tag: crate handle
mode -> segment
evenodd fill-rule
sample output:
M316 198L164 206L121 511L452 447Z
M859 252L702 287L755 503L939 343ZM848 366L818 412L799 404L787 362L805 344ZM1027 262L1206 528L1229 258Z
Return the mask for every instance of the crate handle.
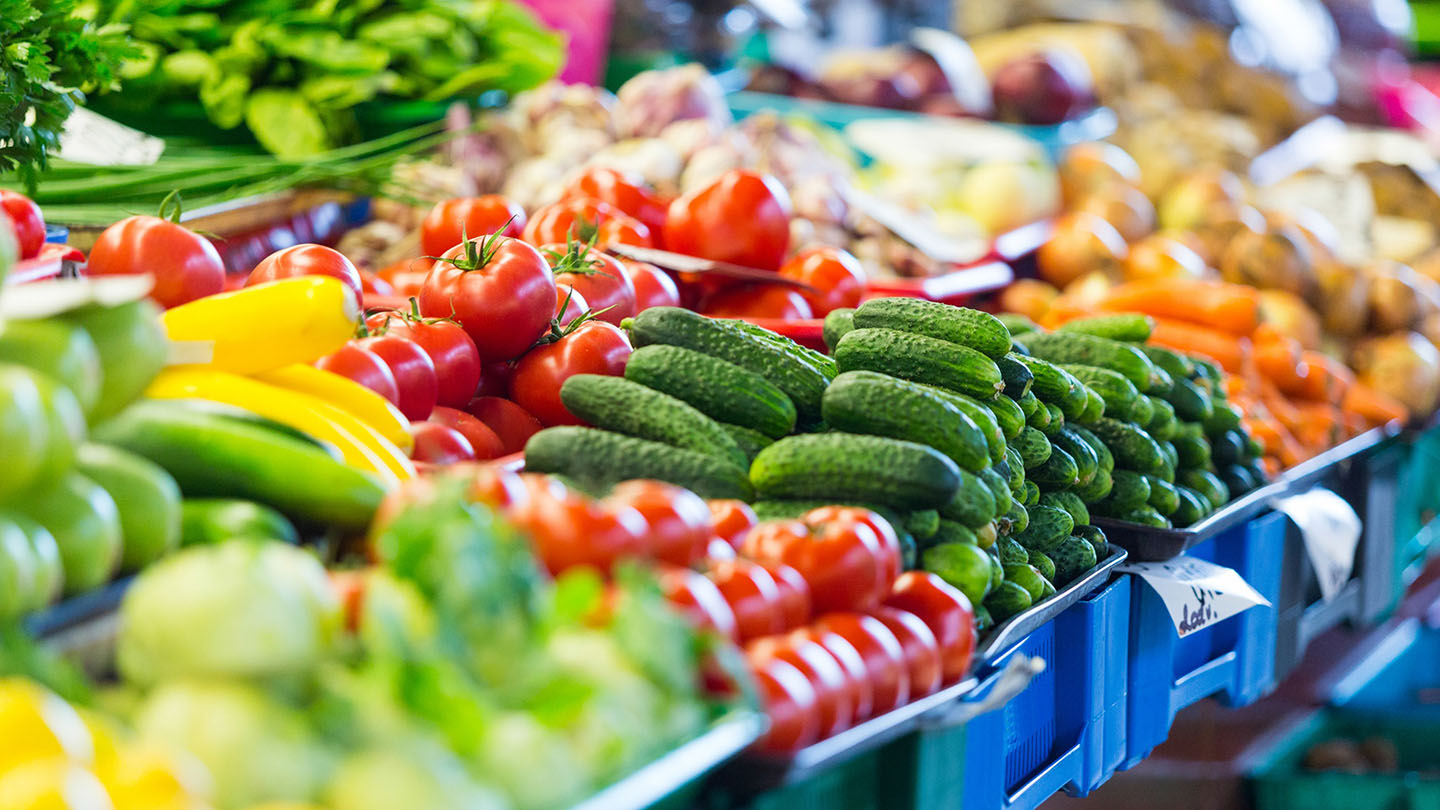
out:
M967 723L973 718L1000 708L1024 691L1035 677L1044 671L1047 665L1045 659L1017 654L1013 655L995 680L994 685L985 696L973 701L961 699L920 718L920 725L926 729L941 730L957 727Z

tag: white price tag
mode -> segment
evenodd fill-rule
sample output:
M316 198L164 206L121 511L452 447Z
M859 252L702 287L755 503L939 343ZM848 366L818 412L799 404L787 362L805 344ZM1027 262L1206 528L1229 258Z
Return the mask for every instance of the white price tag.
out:
M165 147L163 140L106 118L84 108L76 108L67 120L60 141L59 157L68 161L102 166L151 165L157 162Z
M1299 528L1306 549L1315 570L1322 597L1326 600L1333 598L1341 589L1353 571L1354 559L1361 532L1361 522L1354 510L1345 500L1329 490L1318 487L1298 495L1276 499L1271 503L1275 509L1287 515Z
M1118 570L1139 575L1160 596L1170 615L1180 638L1255 606L1271 604L1234 570L1202 560L1182 556L1163 562L1140 562L1121 564Z

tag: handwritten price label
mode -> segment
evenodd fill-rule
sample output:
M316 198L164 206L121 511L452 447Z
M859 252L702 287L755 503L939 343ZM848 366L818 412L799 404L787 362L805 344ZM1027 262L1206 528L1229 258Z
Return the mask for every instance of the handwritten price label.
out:
M1185 557L1178 557L1169 561L1125 563L1118 570L1138 575L1160 596L1170 615L1180 638L1259 605L1269 606L1269 602L1252 587L1234 570L1202 560Z
M1275 500L1272 504L1276 510L1286 514L1299 528L1306 550L1314 568L1322 597L1327 601L1335 596L1349 579L1353 570L1354 558L1361 533L1361 522L1354 510L1345 500L1329 490L1317 487L1305 493Z

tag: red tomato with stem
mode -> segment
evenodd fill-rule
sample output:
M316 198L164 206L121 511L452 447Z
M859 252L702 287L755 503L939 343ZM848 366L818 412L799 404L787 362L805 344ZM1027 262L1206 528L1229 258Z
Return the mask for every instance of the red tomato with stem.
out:
M538 557L553 576L575 566L591 566L606 574L618 560L643 556L647 550L644 538L647 528L644 518L634 508L618 505L605 505L553 484L545 488L531 486L529 500L506 513L511 520L532 538Z
M395 379L398 397L395 403L405 417L414 421L427 419L436 406L437 381L436 368L430 357L423 348L413 341L400 335L387 334L383 336L360 339L357 343L384 361Z
M705 298L700 307L701 311L713 317L737 318L748 317L789 320L808 319L814 317L814 313L805 298L798 290L782 285L760 283L728 286Z
M703 499L689 490L667 482L652 480L631 480L617 485L606 498L607 502L624 504L638 510L649 525L649 537L653 555L658 560L681 566L688 566L702 558L713 531L710 512Z
M680 306L681 302L680 291L675 281L668 273L649 263L620 258L620 262L635 289L636 313L655 306Z
M0 211L7 215L13 226L21 259L31 259L39 254L45 242L45 225L41 208L27 196L13 191L0 189Z
M877 619L860 613L846 612L825 614L815 621L817 626L834 632L854 646L864 660L874 695L873 715L878 716L905 704L909 699L909 671L900 642L888 628Z
M438 318L454 318L473 340L483 361L511 359L523 353L549 328L555 307L555 286L549 267L536 249L519 240L493 234L483 240L472 240L448 250L428 275L419 297L419 309L424 316Z
M618 325L624 318L633 317L636 311L636 292L632 282L620 263L612 257L581 242L572 241L565 244L547 244L541 249L550 262L557 281L571 285L579 292L596 318Z
M555 319L562 327L567 326L590 311L590 307L584 296L569 283L556 283L556 299Z
M738 499L712 499L707 502L711 515L715 534L737 548L740 546L746 534L758 523L758 519L750 505Z
M796 569L790 566L776 563L769 563L762 566L773 576L778 590L777 608L781 618L782 632L797 628L807 623L811 616L811 599L809 585Z
M430 421L439 423L457 430L470 442L477 460L493 459L505 454L503 444L497 435L484 423L469 413L444 406L436 406L429 417Z
M572 196L543 207L536 211L524 230L524 240L532 244L563 243L573 240L602 247L609 244L628 244L646 247L653 246L652 234L647 226L605 202L588 198Z
M811 744L819 739L821 721L816 690L802 672L786 661L772 658L752 665L759 696L770 722L768 731L757 744L760 749L777 752L793 751Z
M464 407L475 394L481 380L481 363L479 353L469 335L453 320L420 317L417 299L411 298L411 313L407 314L391 311L374 315L367 319L367 327L372 333L407 338L419 346L430 358L435 368L437 404L452 407Z
M783 629L778 603L780 591L773 578L764 568L748 560L738 558L731 561L721 561L710 567L706 574L718 587L735 614L739 641L743 642L779 632Z
M588 169L573 182L567 191L566 196L575 196L601 201L644 224L652 234L659 234L664 224L667 213L667 203L650 188L640 176L609 167L594 166Z
M489 194L476 197L454 198L437 202L423 220L420 230L421 249L427 256L437 256L471 238L481 237L498 232L510 237L520 238L526 224L526 216L522 207L502 195Z
M821 627L808 626L796 630L789 634L791 638L813 641L819 644L837 661L846 677L848 688L843 694L844 700L854 708L850 713L855 724L872 716L874 694L865 660L855 646L837 633Z
M520 452L530 437L541 429L540 423L530 414L518 405L507 399L491 396L475 397L466 405L465 410L477 418L492 430L501 442L504 454Z
M794 636L774 636L755 640L746 647L746 656L752 663L759 664L775 659L787 662L804 674L816 693L820 724L819 739L824 739L848 728L854 721L855 700L850 693L853 689L847 674L833 656L819 643L811 639Z
M300 244L272 253L261 261L247 277L246 286L302 276L323 275L337 278L353 291L359 300L363 295L363 283L359 272L347 257L332 248L316 244Z
M393 294L404 296L418 296L425 281L434 266L434 260L425 258L414 258L395 262L377 271L376 276L390 285L393 289Z
M662 240L668 250L768 270L778 270L788 251L792 209L788 193L775 177L747 169L733 169L711 183L677 198L669 206Z
M927 624L914 614L894 608L882 606L873 610L871 614L889 629L900 643L909 674L910 693L909 699L914 700L938 691L942 682L942 665L937 640Z
M378 356L356 343L350 343L335 352L319 359L313 364L318 368L343 376L368 388L384 397L392 403L398 403L399 396L396 379L387 364Z
M808 284L815 288L815 292L799 291L808 303L815 317L823 317L834 309L858 306L867 283L867 276L858 259L844 249L828 246L820 246L803 250L785 262L780 269L780 275Z
M590 320L577 325L554 342L539 345L517 361L510 383L510 399L534 416L544 425L581 424L564 406L559 397L559 391L565 380L576 374L587 373L620 376L632 350L628 339L622 330L607 322Z
M409 430L414 440L414 448L411 455L415 461L439 465L443 465L475 460L475 450L466 437L457 430L437 422L417 421L411 423Z
M221 292L225 286L224 264L214 246L209 240L172 221L151 216L132 216L108 227L99 236L88 257L87 273L93 276L154 274L155 283L149 297L168 308Z
M911 570L901 575L884 601L885 605L914 614L924 621L936 638L941 655L943 683L947 685L960 681L969 671L975 643L973 608L964 594L932 573Z
M659 574L659 584L663 595L699 628L711 630L732 641L736 639L736 619L729 605L716 585L698 572L683 567L663 566Z
M838 508L836 512L827 514L824 520L812 518L813 510L802 519L761 523L749 533L739 550L742 555L760 562L785 564L795 568L810 586L814 612L821 613L839 610L867 609L876 605L889 590L891 569L899 565L890 559L891 551L864 518L871 513L864 509Z

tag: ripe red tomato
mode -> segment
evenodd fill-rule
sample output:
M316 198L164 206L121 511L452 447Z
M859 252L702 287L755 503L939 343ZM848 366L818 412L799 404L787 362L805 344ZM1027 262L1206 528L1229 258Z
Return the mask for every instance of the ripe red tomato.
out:
M909 571L898 578L884 604L916 615L928 626L936 638L942 661L942 681L947 685L963 679L969 671L975 643L972 606L964 594L935 575L921 571Z
M395 379L398 396L395 404L408 419L415 421L428 418L436 406L437 379L435 366L429 355L414 341L399 335L387 334L383 336L366 338L357 341L358 345L374 354L384 361Z
M471 444L476 459L481 460L493 459L505 454L503 444L497 435L484 423L469 413L444 406L436 406L429 417L430 421L445 425L461 433Z
M415 461L442 465L475 460L475 451L468 439L457 430L437 422L421 421L413 421L409 428L415 445L411 455Z
M772 659L782 660L792 665L805 676L815 690L820 721L819 739L824 739L849 727L854 721L855 700L852 693L854 688L838 661L819 643L811 639L795 636L774 636L755 640L747 646L746 656L754 664L760 664Z
M437 202L422 222L420 231L421 249L427 256L439 256L467 239L483 237L498 231L509 237L520 238L526 224L526 216L522 207L502 195L490 194L476 197L454 198Z
M768 270L777 270L787 254L790 234L791 203L783 186L774 177L747 169L733 169L708 185L691 191L672 202L669 208L663 234L663 242L668 250Z
M659 573L659 582L662 594L699 628L711 630L732 641L736 639L736 618L720 591L713 582L697 572L687 568L663 565Z
M609 167L594 166L588 169L570 185L566 195L584 197L607 203L627 215L641 222L654 234L659 234L665 220L667 206L664 200L652 190L640 176Z
M473 240L448 250L428 275L419 297L420 312L428 317L453 318L461 325L474 342L483 361L512 359L526 351L548 328L555 308L555 286L549 267L536 249L516 239L496 235L484 240Z
M514 363L507 361L482 362L480 383L475 392L475 397L504 397L508 396L510 381L514 371Z
M811 599L809 585L796 569L785 564L770 563L762 565L775 579L779 593L777 605L782 625L782 632L797 628L807 623L811 616Z
M898 541L893 552L869 523L867 510L842 507L828 508L824 516L811 517L818 509L799 520L765 522L755 527L747 536L740 549L741 554L761 562L786 564L796 569L810 586L814 612L821 613L838 610L867 609L874 606L889 592L891 571L899 565L891 559L892 552L898 557Z
M100 235L88 257L88 274L93 275L121 275L154 274L156 283L149 296L164 307L172 307L221 292L225 285L225 267L213 244L207 239L174 222L151 216L132 216L108 227Z
M493 431L499 438L503 447L503 454L520 452L530 437L541 429L540 423L530 414L518 405L507 399L491 396L483 396L472 399L464 409L476 417Z
M569 283L556 283L556 299L555 319L562 327L567 326L575 320L590 311L590 307L584 296Z
M858 306L867 282L867 276L859 260L847 251L836 247L820 246L803 250L782 265L779 272L782 276L806 283L815 288L815 292L801 292L816 317L823 317L834 309Z
M737 556L734 548L726 541L718 537L711 537L706 546L706 559L711 563L729 560L734 560Z
M653 246L653 237L647 226L607 203L589 198L572 196L540 208L525 227L524 240L532 244L565 243L572 239L584 243L593 243L601 247L611 244L629 244L646 247Z
M414 258L395 262L378 271L375 276L389 284L393 289L393 294L401 296L418 296L426 279L434 265L434 261L426 258Z
M621 258L620 262L635 289L636 313L655 306L679 306L681 301L679 288L674 279L667 273L652 264Z
M748 560L738 558L730 561L721 561L710 567L706 574L718 587L735 614L739 641L743 642L779 632L783 629L778 603L780 591L773 578L764 568Z
M573 241L566 244L547 244L541 249L549 260L557 281L572 285L582 296L595 317L617 325L625 318L632 317L636 311L636 291L630 278L616 259L581 242Z
M399 396L396 379L388 366L380 357L355 343L349 343L330 355L321 358L313 363L317 367L348 378L376 392L392 403L398 403Z
M13 191L0 189L0 211L7 215L13 226L21 259L33 258L38 255L45 242L45 224L40 206L25 195Z
M882 606L873 610L871 614L885 625L895 636L901 645L909 673L910 699L914 700L938 691L942 682L942 665L937 640L925 622L914 614L894 608Z
M872 711L875 717L905 704L909 699L909 671L900 642L880 620L860 613L846 612L825 614L815 621L817 626L835 632L853 645L864 661L873 690L874 701Z
M809 511L802 519L809 525L847 524L853 522L867 526L879 541L881 549L881 561L885 564L882 572L883 586L879 599L884 600L903 569L902 552L896 531L889 521L872 511L852 507L826 506Z
M795 630L788 635L793 638L813 641L820 644L837 662L846 676L848 688L842 697L853 707L851 715L855 724L872 716L874 692L864 658L853 644L834 631L812 625Z
M760 749L777 752L795 751L818 740L821 722L816 691L804 674L791 664L774 658L761 662L751 662L761 701L771 724L767 732L757 744Z
M392 296L396 294L395 290L389 282L372 272L363 269L358 271L361 281L362 292L366 295Z
M426 319L391 311L370 316L365 323L372 333L407 338L419 346L429 357L436 371L436 404L452 407L464 407L474 395L481 379L481 364L479 354L469 335L456 322L446 319Z
M809 304L799 291L782 285L759 283L728 286L705 298L700 307L701 311L710 316L731 318L750 317L792 320L813 318L814 314Z
M531 537L541 562L553 576L572 567L586 565L608 573L616 561L643 555L647 549L644 539L647 528L643 517L634 509L626 506L602 504L553 484L544 488L531 486L528 500L507 512L508 517Z
M353 291L359 300L363 295L362 280L358 271L348 258L334 249L319 244L300 244L270 254L257 265L246 280L246 286L295 277L314 275L325 275L337 278Z
M521 475L494 465L481 465L474 471L467 494L470 499L502 509L507 509L529 499L528 490Z
M687 489L664 481L646 480L631 480L617 485L606 499L607 502L625 504L638 510L649 525L649 538L653 556L659 560L680 566L688 566L702 558L713 531L709 509L700 497Z
M582 373L621 375L631 350L628 338L617 326L601 321L587 321L556 342L537 346L518 360L510 384L510 398L546 426L581 423L564 408L559 396L560 386L571 376Z
M743 501L732 499L714 499L707 502L712 518L715 535L727 541L734 547L738 548L744 539L745 535L757 524L758 520L752 508Z

